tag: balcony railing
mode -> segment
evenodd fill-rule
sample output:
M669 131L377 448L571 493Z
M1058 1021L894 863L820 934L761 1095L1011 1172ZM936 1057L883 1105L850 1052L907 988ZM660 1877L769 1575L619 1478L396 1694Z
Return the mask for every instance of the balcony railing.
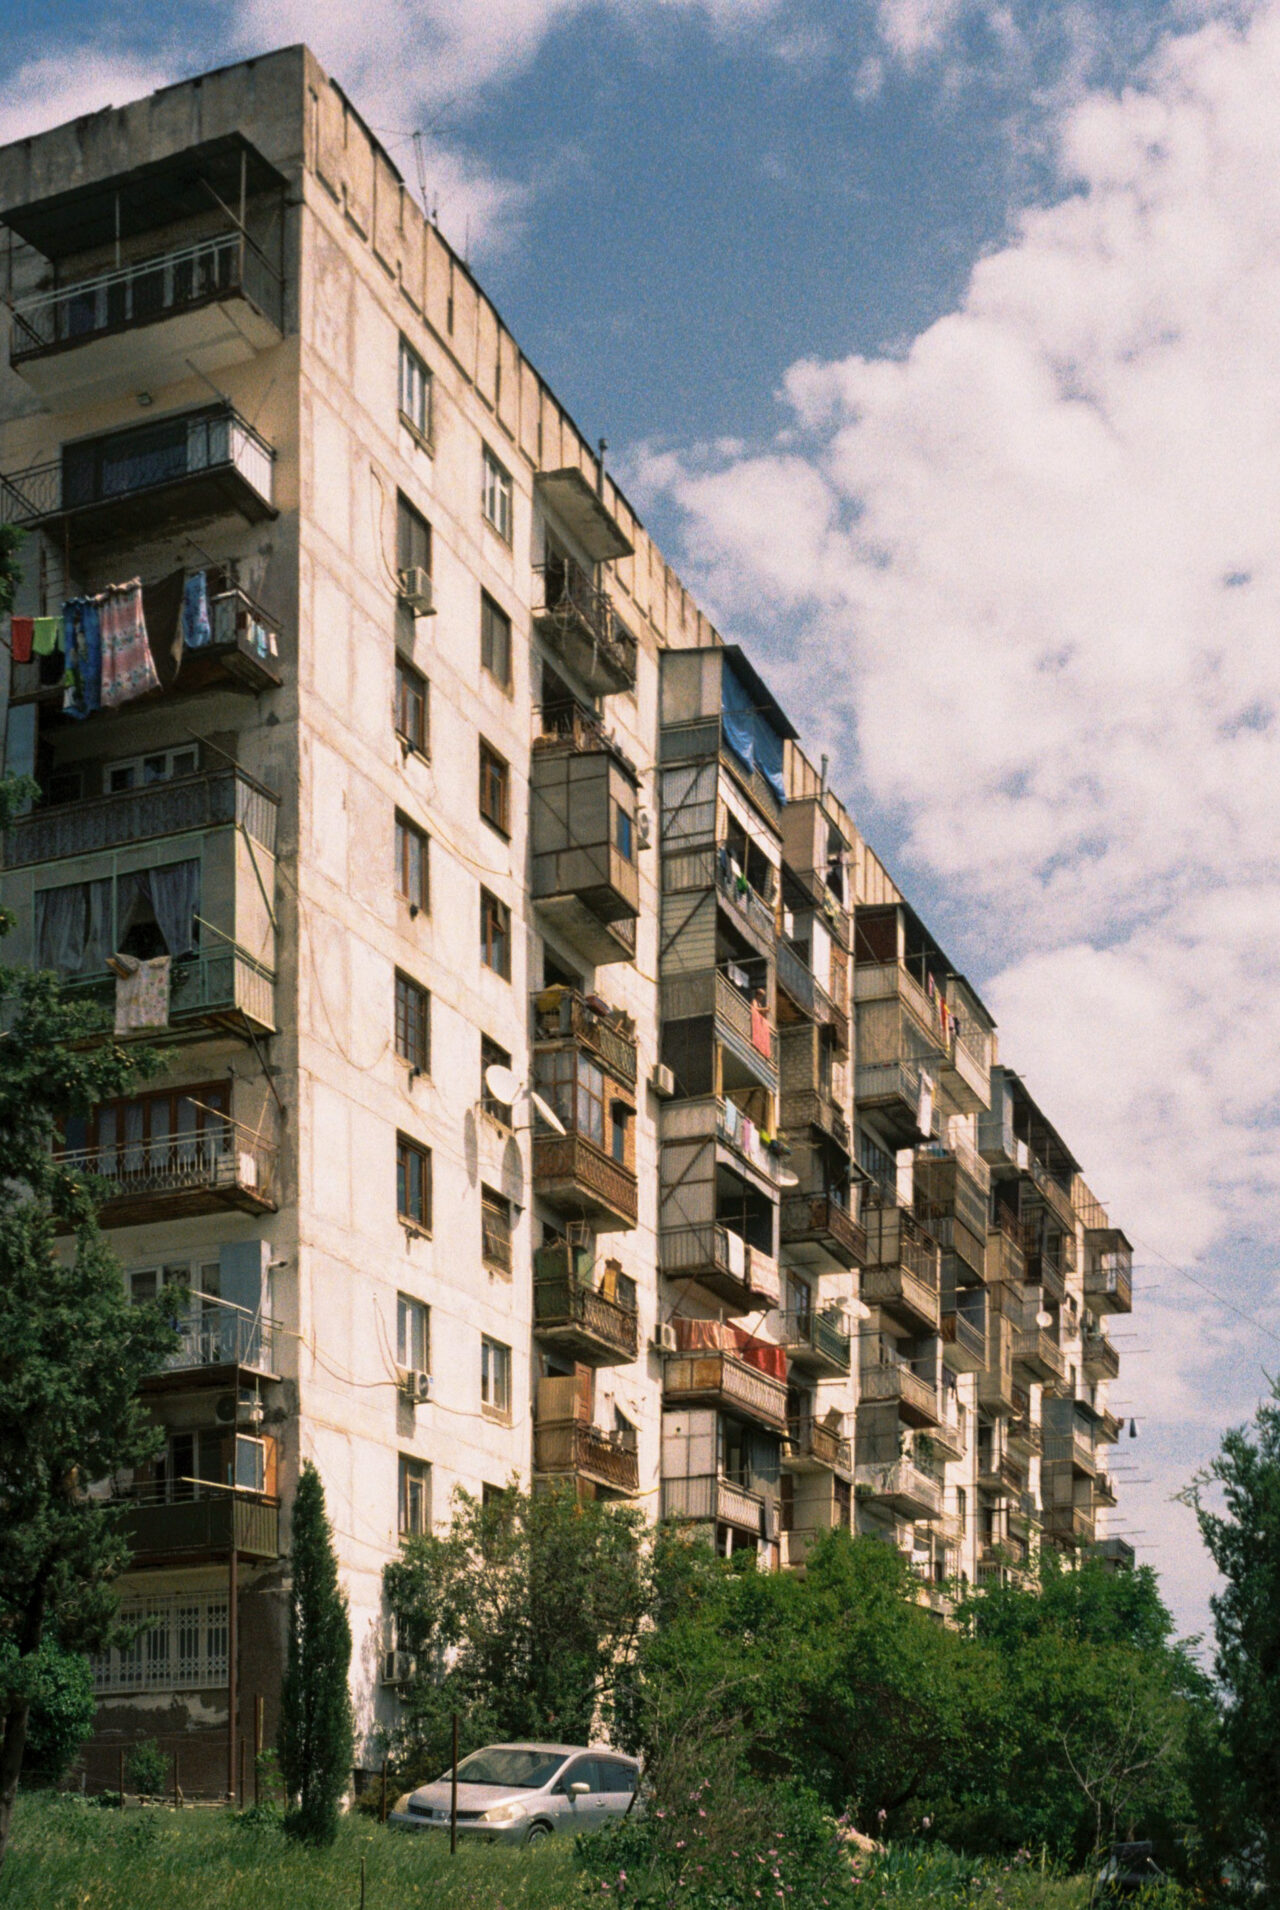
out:
M169 1026L177 1026L186 1021L247 1022L263 1032L275 1030L275 974L232 942L171 963L169 989ZM105 1010L113 1009L118 984L113 974L74 978L62 982L63 995L74 1002L93 1002ZM140 1030L149 1039L155 1030Z
M1003 1225L987 1229L986 1280L991 1285L1003 1284L1018 1287L1025 1282L1027 1275L1027 1263L1019 1224L1015 1219L1007 1227Z
M534 1473L546 1476L568 1475L614 1491L633 1495L639 1490L638 1456L635 1432L607 1432L587 1423L575 1420L534 1424Z
M608 694L633 688L637 669L637 641L618 618L612 600L573 559L563 558L534 567L541 586L533 614L538 630L577 672L594 694Z
M1062 1349L1047 1330L1033 1327L1015 1330L1013 1338L1013 1361L1046 1386L1062 1385L1065 1377L1065 1363Z
M804 1312L788 1311L779 1315L779 1340L786 1348L790 1359L798 1365L816 1367L831 1376L847 1375L851 1368L851 1331L847 1317L840 1311L823 1312L809 1310Z
M757 1536L762 1535L764 1523L764 1498L718 1475L700 1475L691 1477L663 1478L661 1488L661 1514L663 1518L709 1524L725 1524Z
M1086 1231L1086 1254L1083 1286L1086 1303L1096 1311L1127 1313L1132 1310L1132 1247L1118 1229L1091 1229Z
M778 1305L781 1295L778 1262L725 1225L711 1224L662 1229L659 1238L659 1268L666 1278L696 1280L737 1312L743 1312L762 1305Z
M4 836L5 867L10 869L127 846L150 839L226 825L237 827L274 854L279 797L237 768L229 767L67 805L37 810L11 824Z
M910 1518L920 1520L936 1518L942 1512L944 1492L942 1480L920 1468L906 1456L887 1463L861 1462L856 1466L855 1481L859 1496L880 1502Z
M860 1404L896 1403L908 1423L935 1425L939 1418L937 1387L933 1380L922 1377L905 1364L884 1361L862 1364L860 1371Z
M219 1367L227 1368L242 1367L262 1374L273 1373L273 1329L271 1321L240 1307L203 1295L196 1295L188 1312L178 1319L179 1344L162 1362L162 1372L177 1372Z
M636 1173L615 1161L586 1137L572 1131L563 1135L534 1133L533 1180L535 1192L551 1206L569 1215L591 1221L598 1231L628 1230L636 1225L638 1213L638 1186Z
M786 1194L780 1208L780 1236L783 1247L817 1246L839 1266L848 1269L862 1264L866 1253L866 1234L862 1226L847 1209L829 1195L800 1194Z
M712 1349L669 1354L664 1361L664 1401L665 1405L704 1403L740 1414L770 1428L782 1431L786 1424L786 1384L727 1352Z
M848 1120L830 1092L809 1088L784 1088L780 1098L780 1123L784 1132L790 1135L802 1134L805 1128L812 1128L829 1137L846 1154L851 1153L852 1141Z
M0 478L0 517L24 527L65 521L104 533L115 527L142 525L162 507L153 503L149 512L121 511L124 506L158 498L159 492L192 490L194 506L202 511L218 499L254 522L273 515L273 448L232 408L219 405L65 445L60 459Z
M907 1010L939 1060L950 1049L950 1035L945 1031L938 997L930 995L903 964L898 962L878 963L859 962L854 966L853 997L856 1004L895 999Z
M90 1148L56 1152L54 1162L79 1176L97 1178L103 1221L119 1226L183 1212L205 1212L224 1204L252 1212L276 1210L276 1150L249 1129L228 1121L199 1133L151 1140L125 1140Z
M876 1307L908 1327L929 1332L937 1332L940 1308L935 1255L935 1265L915 1269L903 1259L892 1263L864 1265L858 1293L865 1304ZM903 1241L903 1247L916 1244Z
M1054 1222L1060 1230L1074 1235L1077 1218L1070 1194L1035 1156L1030 1156L1030 1174L1034 1193L1033 1198L1039 1200L1053 1217Z
M590 1253L579 1253L566 1244L540 1248L534 1257L534 1332L541 1338L563 1346L576 1359L593 1366L629 1363L636 1358L640 1345L637 1306L609 1298L586 1279L579 1277L579 1256L590 1272Z
M1118 1350L1104 1332L1085 1329L1082 1340L1082 1368L1086 1376L1092 1380L1117 1378L1120 1370L1120 1358Z
M661 986L661 1015L666 1022L715 1016L717 1038L731 1048L737 1058L750 1066L762 1084L776 1090L778 1079L778 1044L776 1030L767 1016L753 1015L751 999L720 969L665 976Z
M838 1429L813 1416L800 1416L788 1420L783 1456L783 1465L791 1470L828 1470L848 1476L851 1469L850 1441Z
M1073 1504L1046 1504L1044 1508L1043 1527L1045 1537L1063 1544L1081 1545L1089 1543L1093 1539L1094 1527L1092 1507Z
M941 1338L949 1351L949 1363L962 1372L978 1372L985 1367L987 1356L987 1334L984 1325L977 1323L958 1309L942 1313L940 1323Z
M819 983L809 967L787 942L779 940L776 950L777 982L800 1012L821 1026L842 1027L847 1039L847 1016L838 1011L828 991Z
M1005 1454L995 1455L979 1452L977 1464L978 1484L986 1491L1007 1494L1019 1500L1027 1489L1027 1473Z
M1064 1432L1046 1428L1044 1435L1044 1457L1047 1465L1069 1463L1073 1469L1091 1477L1097 1472L1097 1460L1093 1437L1090 1431L1079 1425L1074 1425Z
M882 1110L895 1117L895 1132L901 1137L922 1135L917 1118L922 1109L921 1090L921 1066L919 1062L904 1058L887 1062L859 1063L855 1076L855 1095L858 1106ZM935 1094L930 1129L938 1120L937 1098Z
M720 844L712 860L715 885L731 910L744 917L754 934L754 938L772 951L775 943L776 921L774 909L733 866L725 845Z
M282 323L282 284L279 276L252 246L238 235L221 235L19 300L13 308L11 361L16 368L31 357L153 321L196 306L238 294L248 298L279 330Z
M145 1489L129 1495L119 1517L119 1529L136 1563L223 1557L233 1549L245 1559L271 1560L279 1556L279 1501L273 1497L204 1485L199 1497L169 1501Z
M633 1027L628 1018L592 1005L588 998L575 990L552 988L539 991L534 997L535 1042L550 1044L576 1042L590 1049L614 1078L632 1086L637 1076L637 1046Z

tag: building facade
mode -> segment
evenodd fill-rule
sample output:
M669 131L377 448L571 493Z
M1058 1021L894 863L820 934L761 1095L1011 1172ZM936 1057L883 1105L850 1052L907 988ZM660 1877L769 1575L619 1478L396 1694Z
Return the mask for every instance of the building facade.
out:
M146 1388L167 1445L144 1475L94 1485L123 1502L134 1557L123 1595L150 1628L96 1667L102 1705L88 1781L113 1782L119 1746L146 1735L177 1754L187 1790L228 1789L247 1745L272 1736L283 1646L290 1496L303 1459L320 1468L351 1605L361 1757L371 1762L405 1668L387 1631L381 1573L404 1537L447 1520L453 1493L556 1480L702 1526L722 1550L797 1569L822 1530L850 1524L900 1546L942 1616L957 1582L1026 1569L1039 1544L1126 1553L1106 1532L1115 1350L1105 1316L1130 1308L1130 1250L1018 1076L1000 1063L993 1020L875 857L748 657L709 625L585 440L349 102L305 48L290 47L0 149L10 340L0 399L0 516L27 532L3 689L5 764L43 792L5 837L0 898L18 917L10 957L57 969L129 1039L164 1037L165 1074L65 1135L66 1155L108 1180L103 1219L137 1301L176 1276L192 1290L179 1349Z

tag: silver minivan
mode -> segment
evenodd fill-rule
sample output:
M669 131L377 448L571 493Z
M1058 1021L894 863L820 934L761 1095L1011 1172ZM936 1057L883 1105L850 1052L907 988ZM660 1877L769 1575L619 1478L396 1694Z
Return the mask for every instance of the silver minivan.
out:
M554 1833L572 1834L598 1829L622 1817L632 1805L640 1774L637 1760L603 1746L583 1747L541 1743L520 1743L489 1746L459 1761L457 1772L458 1834L518 1845L529 1844ZM447 1770L438 1780L401 1796L387 1819L390 1826L408 1830L447 1830L450 1824L451 1774Z

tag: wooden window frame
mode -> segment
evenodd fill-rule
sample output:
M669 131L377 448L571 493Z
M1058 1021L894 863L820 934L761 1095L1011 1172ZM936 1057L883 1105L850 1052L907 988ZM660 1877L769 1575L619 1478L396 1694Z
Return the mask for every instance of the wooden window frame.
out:
M484 520L508 546L514 544L514 484L511 472L486 443L482 449L482 482L481 501Z
M508 1275L513 1272L513 1243L515 1216L512 1202L493 1188L481 1184L482 1256L486 1266Z
M514 636L512 619L488 592L481 590L481 666L504 691L510 692L513 680L513 650ZM493 631L496 622L502 632L501 644L505 651L504 669L495 668Z
M396 1330L397 1364L406 1369L428 1373L431 1369L430 1307L427 1303L403 1292L397 1292L397 1326ZM422 1364L409 1357L411 1333L405 1331L408 1320L416 1320L421 1327L422 1351Z
M510 763L481 736L479 740L479 814L504 839L510 839L511 782Z
M431 1046L430 991L402 971L396 969L394 981L394 1035L396 1055L419 1074L426 1077L430 1074ZM417 1008L417 1026L412 1011Z
M398 809L395 813L395 855L397 892L410 908L411 912L430 913L430 838L427 832ZM416 841L421 847L418 890L417 896L413 894L410 845Z
M486 1335L481 1335L481 1401L482 1411L486 1417L509 1422L512 1414L513 1379L511 1347ZM499 1390L506 1396L498 1398ZM498 1384L500 1377L503 1383L500 1389Z
M419 566L430 576L433 571L433 551L434 539L432 526L425 516L402 491L397 491L396 540L396 573ZM411 546L419 538L424 545L425 561Z
M396 1195L398 1220L405 1227L423 1234L430 1234L432 1230L432 1156L430 1148L402 1133L396 1133ZM415 1213L410 1205L411 1161L418 1161L421 1193L421 1212Z
M430 1462L402 1452L398 1457L398 1507L397 1524L398 1536L402 1539L429 1535L432 1528L432 1468ZM411 1489L420 1494L424 1517L417 1525L410 1519Z
M407 748L425 759L430 760L430 684L426 675L401 653L397 652L395 662L395 702L394 721L395 733Z
M433 445L433 414L434 378L431 368L402 333L399 340L398 382L398 407L400 417L417 441L429 451ZM422 394L420 407L413 403L415 388Z
M509 906L487 889L480 887L480 952L482 965L509 983L512 973L512 912ZM494 958L500 954L501 961Z

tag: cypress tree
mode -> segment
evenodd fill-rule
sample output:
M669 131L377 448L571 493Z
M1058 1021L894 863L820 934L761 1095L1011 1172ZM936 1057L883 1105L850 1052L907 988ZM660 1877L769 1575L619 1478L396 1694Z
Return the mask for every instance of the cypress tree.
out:
M321 1480L312 1462L304 1463L294 1503L292 1538L292 1583L287 1663L282 1687L279 1749L282 1772L291 1803L285 1827L302 1841L318 1845L330 1843L337 1831L339 1808L353 1764L353 1718L348 1681L351 1652L351 1635L346 1596L340 1586Z

